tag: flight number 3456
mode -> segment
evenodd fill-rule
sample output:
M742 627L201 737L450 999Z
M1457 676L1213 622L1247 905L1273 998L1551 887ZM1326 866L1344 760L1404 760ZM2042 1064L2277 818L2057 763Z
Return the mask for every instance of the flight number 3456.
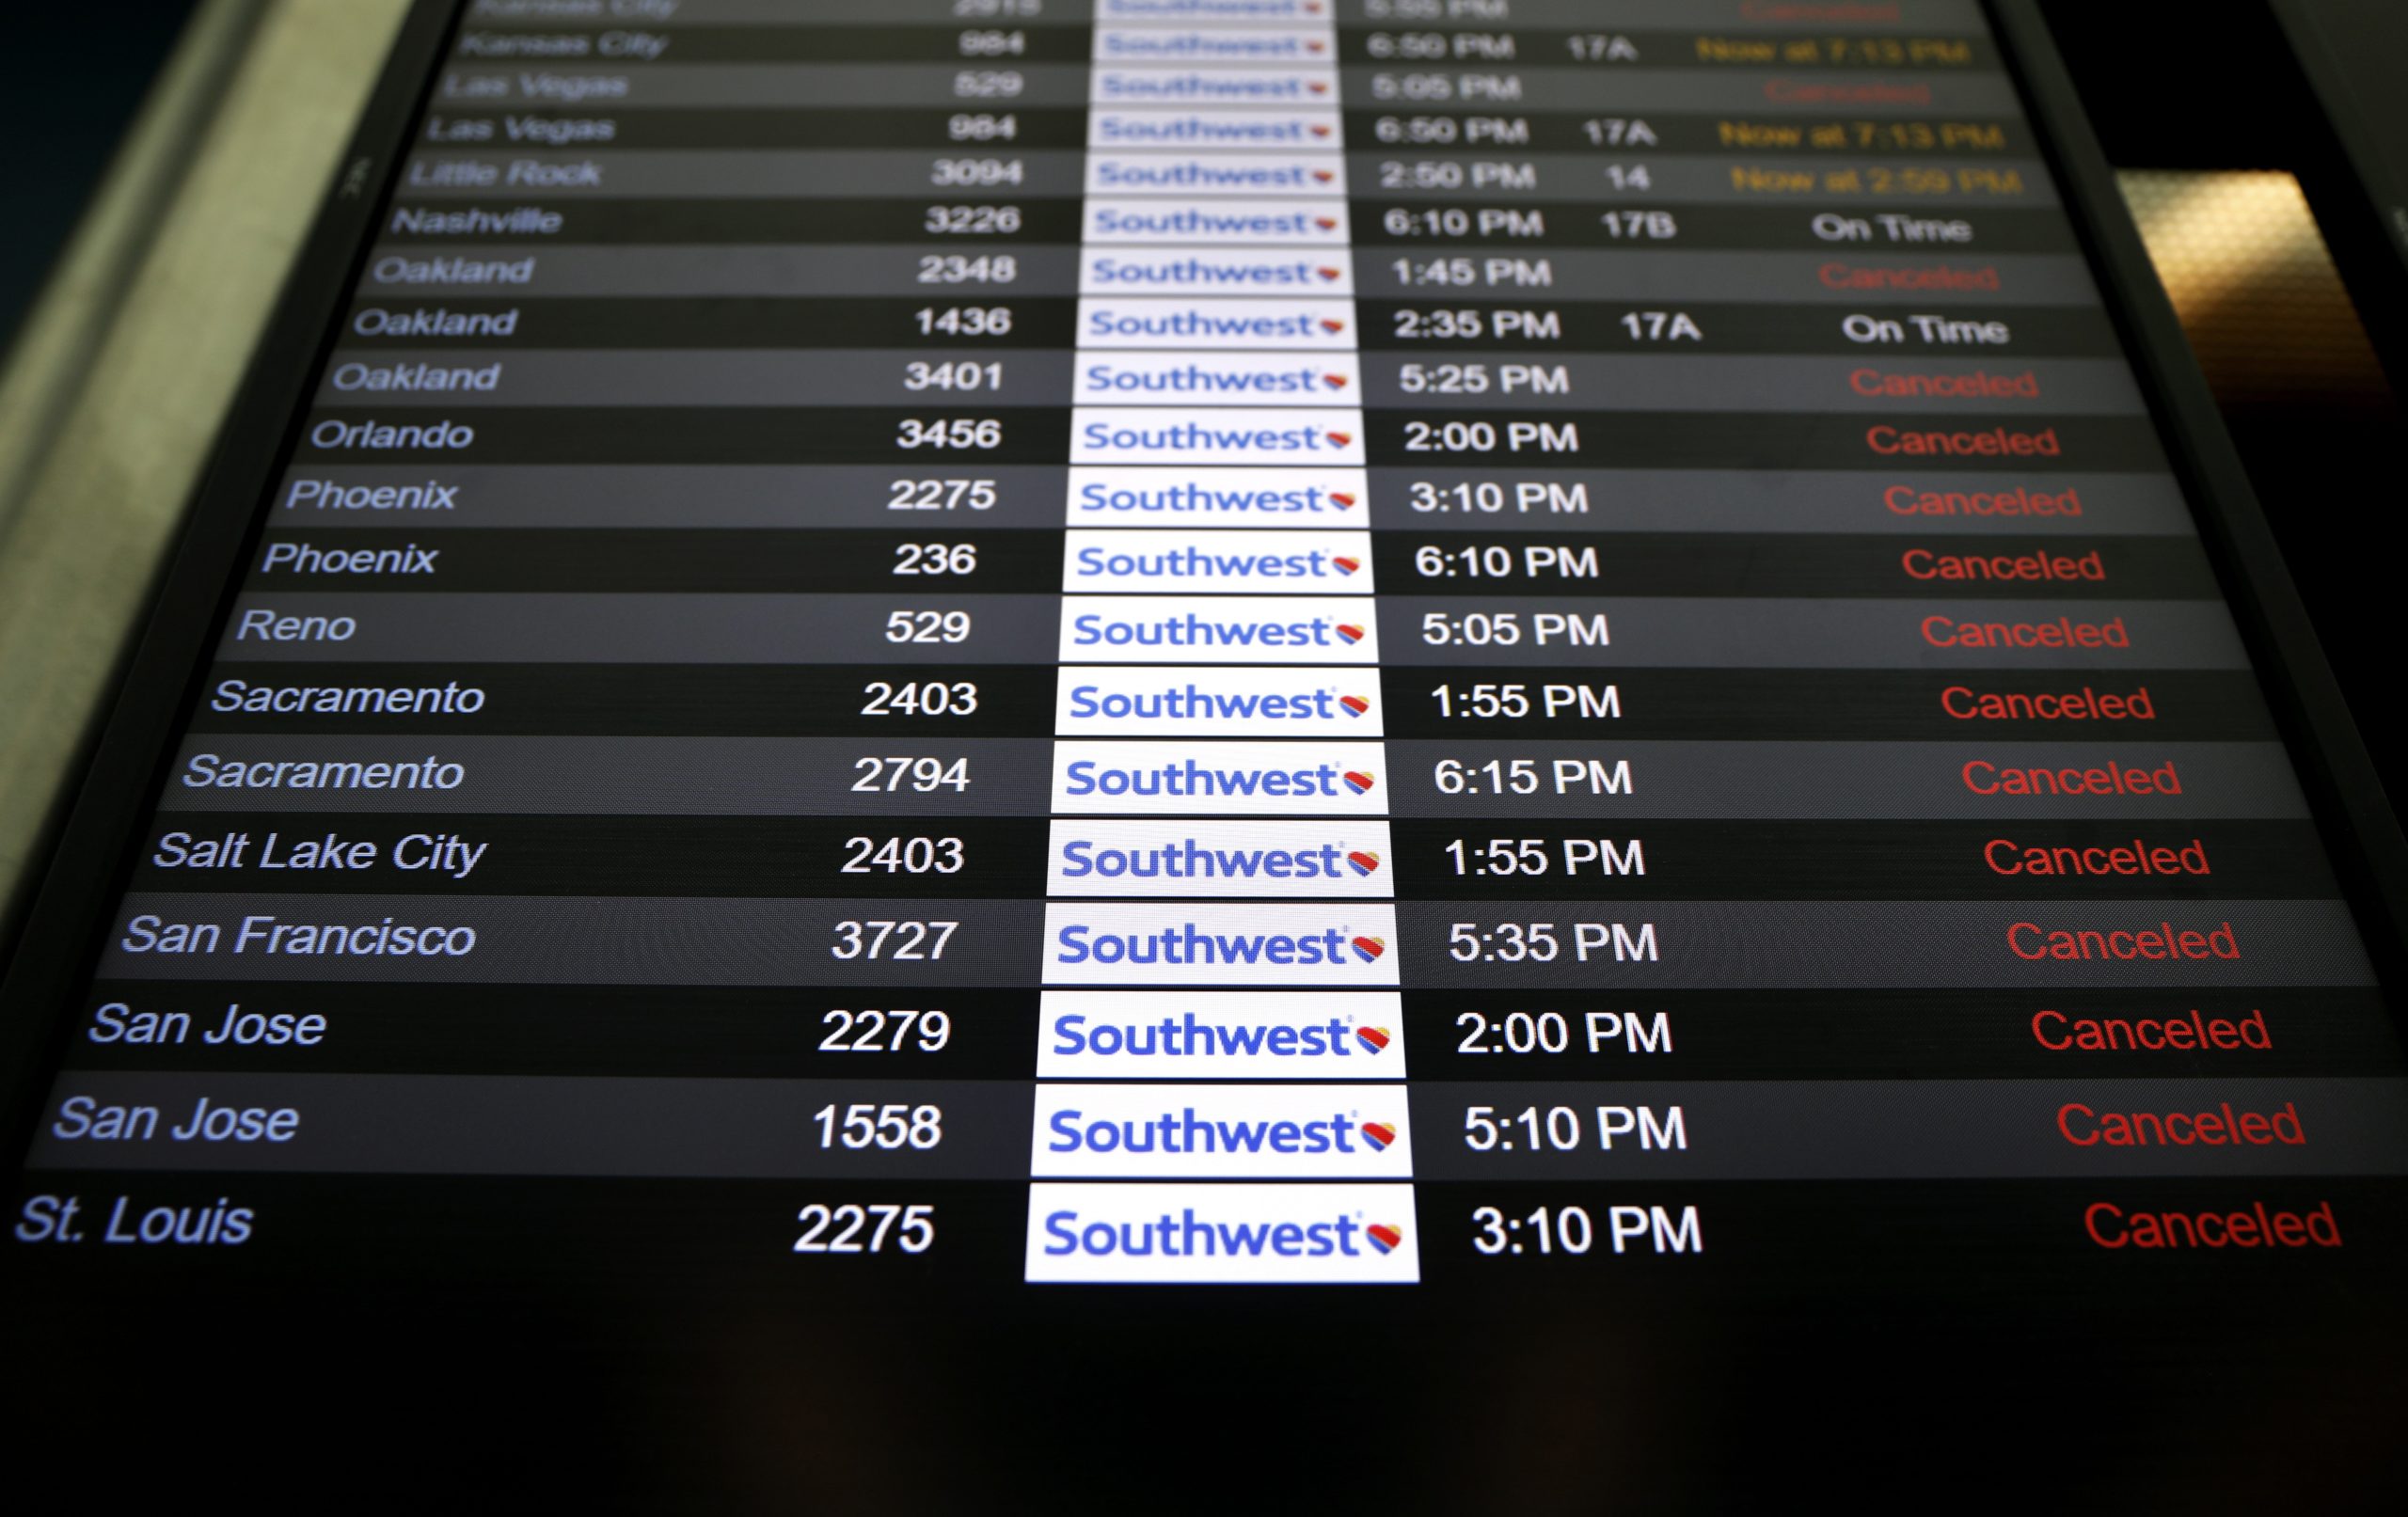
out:
M895 446L902 450L934 449L950 450L994 450L1003 444L1003 424L1000 419L946 418L911 419L898 421Z

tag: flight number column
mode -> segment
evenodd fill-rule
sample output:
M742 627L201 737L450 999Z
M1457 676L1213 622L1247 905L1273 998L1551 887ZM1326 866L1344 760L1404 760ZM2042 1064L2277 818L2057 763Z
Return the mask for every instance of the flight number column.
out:
M1106 0L1098 8L1081 286L1055 762L1026 1278L1034 1282L1407 1283L1418 1278L1390 854L1365 485L1333 28L1319 0L1187 8L1174 24Z
M94 1214L257 1250L338 1234L359 1194L427 1193L404 1184L333 1188L309 1176L514 1176L484 1224L452 1207L426 1222L564 1252L559 1176L625 1185L629 1215L664 1203L701 1219L654 1246L840 1272L874 1259L991 1276L1019 1251L1045 815L1088 27L964 24L951 0L829 3L804 23L760 24L760 7L691 0L641 38L568 18L469 19L442 70L149 833L33 1157Z

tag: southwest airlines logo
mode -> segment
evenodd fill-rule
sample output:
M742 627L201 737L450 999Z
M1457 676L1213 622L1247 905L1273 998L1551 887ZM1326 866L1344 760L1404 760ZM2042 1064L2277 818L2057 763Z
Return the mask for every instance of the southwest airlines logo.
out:
M1024 1278L1037 1283L1406 1284L1418 1283L1418 1229L1411 1185L1376 1183L1224 1184L1039 1183L1032 1186Z
M1090 99L1095 105L1134 104L1327 105L1339 100L1336 72L1325 69L1297 69L1291 67L1258 70L1237 69L1180 70L1159 68L1123 69L1105 67L1092 70Z
M1408 1179L1411 1174L1403 1087L1397 1085L1285 1085L1164 1086L1062 1083L1037 1087L1031 1173L1038 1177L1328 1178Z
M1076 335L1081 349L1176 349L1351 352L1356 347L1356 317L1353 301L1347 299L1159 298L1090 298L1080 301ZM1359 379L1343 387L1359 395Z
M1286 529L1323 527L1367 520L1368 475L1358 469L1098 467L1076 467L1069 472L1067 516L1070 525L1107 524L1114 527L1271 526Z
M1285 20L1327 25L1334 0L1099 0L1095 13L1101 21L1241 21L1256 24Z
M1377 816L1386 814L1386 795L1380 779L1385 761L1381 743L1097 742L1066 739L1055 744L1051 810L1058 814L1163 812L1188 814L1260 814Z
M1048 894L1054 896L1230 896L1386 898L1394 894L1389 830L1383 822L1231 822L1055 820L1050 830Z
M1038 1073L1041 1080L1402 1080L1406 1072L1401 997L1396 992L1173 992L1050 990L1043 992Z
M1073 410L1071 463L1259 464L1270 460L1361 466L1365 460L1359 423L1339 420L1323 412L1297 409L1182 409L1171 414L1157 410L1079 407Z
M1088 148L1100 150L1137 148L1237 149L1262 148L1328 151L1341 146L1339 119L1335 111L1268 111L1239 109L1201 109L1164 111L1157 108L1133 111L1101 110L1090 113Z
M1157 736L1185 734L1213 737L1342 735L1358 738L1383 735L1378 684L1360 670L1262 668L1187 669L1174 666L1082 667L1067 671L1057 687L1056 734L1071 736Z
M1334 61L1335 47L1325 31L1203 30L1099 26L1096 31L1092 61L1108 64L1143 62L1264 64L1269 63L1298 63L1324 65Z
M1133 538L1123 532L1073 530L1066 534L1064 585L1070 592L1240 592L1268 590L1338 590L1369 594L1373 589L1370 534L1363 532L1292 533L1233 530L1150 533Z
M1361 379L1352 354L1316 356L1158 354L1133 353L1083 360L1074 372L1073 400L1117 404L1191 405L1200 401L1235 405L1359 405Z
M1335 902L1312 905L1103 903L1054 902L1047 906L1045 985L1179 985L1203 978L1219 984L1386 988L1398 984L1394 909L1384 905Z
M1085 163L1085 193L1094 196L1162 195L1166 196L1245 195L1274 197L1327 197L1346 194L1343 158L1336 154L1296 153L1259 154L1226 152L1196 155L1157 151L1132 155L1090 152Z
M1199 399L1232 404L1321 403L1354 406L1359 380L1351 358L1296 361L1259 358L1201 359L1171 355L1149 355L1132 358L1096 361L1081 365L1074 377L1073 398L1122 404L1188 404Z
M1100 661L1164 663L1372 664L1378 661L1377 624L1370 599L1319 596L1220 597L1065 595L1058 656L1063 663Z
M1306 253L1223 251L1184 248L1157 250L1127 249L1092 250L1082 257L1080 291L1081 294L1243 294L1267 292L1346 297L1353 293L1352 258L1344 253L1318 257Z
M1186 203L1174 199L1089 198L1085 205L1083 242L1091 245L1121 243L1165 244L1344 245L1350 227L1344 199L1220 198Z

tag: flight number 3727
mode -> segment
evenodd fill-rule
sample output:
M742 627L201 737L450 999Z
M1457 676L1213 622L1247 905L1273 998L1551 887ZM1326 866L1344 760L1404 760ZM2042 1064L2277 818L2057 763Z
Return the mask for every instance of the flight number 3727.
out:
M849 919L836 922L832 929L835 940L830 947L832 957L839 960L942 961L947 945L960 925L958 921Z

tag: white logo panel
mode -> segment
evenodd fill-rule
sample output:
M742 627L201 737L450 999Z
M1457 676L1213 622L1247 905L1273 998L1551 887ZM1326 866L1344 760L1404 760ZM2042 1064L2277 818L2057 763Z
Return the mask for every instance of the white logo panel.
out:
M1082 241L1091 246L1113 244L1196 244L1342 247L1348 243L1349 218L1345 199L1217 198L1182 204L1178 199L1089 198L1084 207Z
M1376 616L1370 597L1295 596L1116 596L1073 594L1063 597L1059 660L1066 663L1097 662L1300 664L1314 663L1372 664L1378 661Z
M1354 294L1353 258L1343 252L1319 256L1304 251L1194 248L1103 248L1083 254L1079 292L1087 295L1161 295L1182 294L1238 295L1293 294L1342 297Z
M1324 21L1314 25L1289 30L1106 25L1096 26L1092 62L1109 65L1142 63L1327 66L1336 60L1336 48Z
M1361 466L1365 462L1364 436L1359 411L1278 408L1245 409L1076 407L1072 413L1071 463L1076 464L1148 464L1258 465L1288 463Z
M1409 1179L1411 1169L1404 1086L1393 1084L1280 1085L1051 1084L1037 1086L1031 1175L1047 1178L1305 1178Z
M1337 110L1275 110L1205 107L1167 108L1152 105L1134 108L1106 108L1090 111L1088 148L1105 152L1136 150L1259 150L1327 152L1342 146L1340 119Z
M1085 158L1085 194L1107 197L1158 196L1182 198L1237 196L1290 198L1342 196L1347 192L1343 158L1335 153L1151 152L1133 153L1091 152Z
M1402 1080L1407 1071L1401 996L1394 992L1176 992L1044 990L1038 1072L1039 1079L1127 1080L1135 1079Z
M1297 822L1136 821L1099 817L1092 820L1054 820L1050 828L1047 893L1054 896L1240 896L1386 899L1395 894L1392 842L1386 823L1355 819Z
M1312 533L1233 529L1149 533L1136 538L1120 531L1074 529L1065 534L1064 589L1069 593L1226 593L1275 592L1370 593L1374 588L1370 535L1366 532L1326 531Z
M1082 354L1075 371L1071 393L1074 403L1193 407L1197 404L1281 406L1320 405L1349 408L1351 419L1359 421L1361 386L1356 358L1350 353L1307 354L1192 352L1086 353Z
M1066 515L1069 526L1107 526L1115 528L1262 527L1314 529L1366 521L1368 516L1368 473L1357 469L1259 468L1108 467L1084 466L1070 469Z
M1382 816L1387 813L1384 748L1379 742L1254 743L1243 742L1098 742L1065 739L1054 744L1051 810L1064 814L1131 814Z
M1282 22L1326 30L1332 24L1331 9L1336 0L1097 0L1094 12L1097 23L1177 24L1184 26L1210 22L1239 22L1258 27Z
M1395 911L1386 904L1337 901L1296 905L1056 901L1048 904L1042 984L1070 986L1180 986L1197 984L1390 988L1398 985Z
M1188 351L1192 350L1291 351L1325 354L1352 353L1356 347L1356 314L1353 301L1341 297L1278 299L1227 297L1191 298L1132 296L1082 298L1079 305L1076 337L1081 352L1102 349Z
M1153 666L1071 666L1063 671L1057 689L1056 733L1065 736L1339 736L1357 739L1383 736L1381 689L1366 670L1340 668L1197 668Z
M1039 1183L1032 1185L1024 1278L1031 1283L1152 1284L1418 1284L1418 1222L1410 1184L1149 1184Z
M1329 68L1232 68L1187 69L1154 67L1121 68L1107 66L1091 70L1090 99L1093 105L1334 105L1339 100L1337 73Z

